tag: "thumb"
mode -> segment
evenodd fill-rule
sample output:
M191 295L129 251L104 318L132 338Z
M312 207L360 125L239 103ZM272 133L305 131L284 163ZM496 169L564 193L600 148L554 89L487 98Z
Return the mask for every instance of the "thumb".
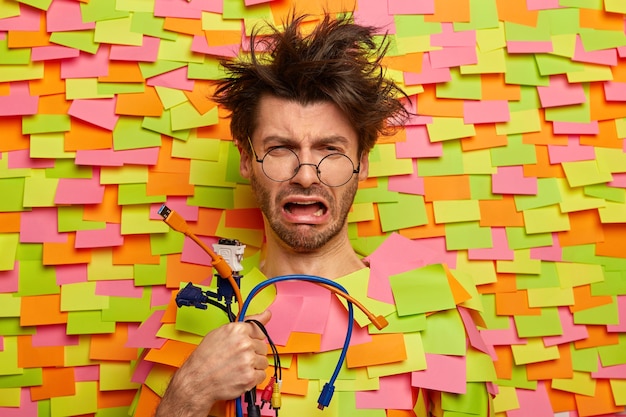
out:
M256 320L265 325L268 323L271 318L271 312L270 310L266 310L262 312L262 313L254 315L248 316L244 319L249 320Z

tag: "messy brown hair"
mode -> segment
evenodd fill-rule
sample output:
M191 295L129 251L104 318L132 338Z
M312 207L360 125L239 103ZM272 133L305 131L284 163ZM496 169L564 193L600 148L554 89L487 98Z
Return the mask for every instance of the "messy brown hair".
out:
M268 25L269 35L260 34L260 29L254 29L250 39L250 53L247 59L226 60L222 62L226 76L217 82L214 100L230 112L230 125L232 137L247 150L247 137L251 137L256 127L258 103L262 96L269 94L305 105L322 101L329 101L337 105L344 113L359 136L359 151L370 151L379 136L392 133L394 126L403 125L409 116L401 98L409 98L396 83L385 77L385 72L381 62L389 46L386 36L382 37L382 42L376 42L377 27L355 24L349 14L335 18L326 14L320 23L308 34L303 34L301 26L308 16L291 16L280 31L276 26Z

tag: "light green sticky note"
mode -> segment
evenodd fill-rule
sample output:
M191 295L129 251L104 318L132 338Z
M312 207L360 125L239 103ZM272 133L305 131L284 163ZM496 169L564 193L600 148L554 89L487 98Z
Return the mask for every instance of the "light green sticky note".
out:
M388 325L379 331L372 323L368 327L368 332L372 334L399 333L407 333L425 330L426 326L426 314L415 314L407 316L398 316L397 310L384 317L387 319Z
M583 83L590 82L611 81L614 79L612 71L610 66L597 65L593 64L583 64L583 70L579 71L569 72L567 74L567 78L569 83Z
M111 296L109 299L109 307L102 310L102 321L121 322L132 322L141 323L148 319L148 318L152 312L150 304L152 291L151 288L144 288L142 298L139 299L130 297L117 297Z
M188 198L187 203L189 205L208 208L229 209L234 208L234 189L226 187L216 187L194 186L194 195Z
M142 128L142 119L135 117L125 117L123 116L119 118L113 132L113 144L114 150L120 150L137 149L151 147L157 147L161 145L161 136L159 133L148 130Z
M146 86L144 83L139 83L121 82L117 83L109 82L99 82L97 85L97 90L98 94L105 95L128 94L137 93L141 93L145 92Z
M171 368L166 366L160 366L159 364L155 364L155 366L152 366L146 378L145 383L146 385L161 397L163 396L166 389L173 374ZM141 387L140 389L146 389Z
M201 309L191 306L185 306L177 309L175 330L189 333L200 336L204 336L211 331L229 322L228 317L225 312L207 303L207 309ZM195 284L195 286L200 288L203 291L209 290L215 292L216 290L215 285L213 288ZM186 286L187 282L181 282L181 288Z
M375 219L375 213L373 203L361 203L357 204L353 204L351 211L348 214L348 223L357 223L363 221L369 221Z
M588 87L583 87L586 94L586 99L584 103L575 105L565 106L559 106L545 109L545 119L548 121L552 121L576 123L591 123L590 104L588 93Z
M166 255L180 253L182 252L185 239L185 235L173 230L170 230L165 233L151 234L150 239L151 255Z
M522 365L558 359L560 356L558 346L552 346L548 347L544 346L543 340L540 338L531 338L527 340L525 345L512 345L511 348L513 354L513 358L516 365Z
M50 399L51 403L51 417L63 417L73 415L89 414L97 412L98 406L98 383L95 381L88 381L84 382L76 382L75 387L76 393L73 395L53 397Z
M478 221L468 221L466 222L447 223L445 226L446 240L446 247L448 251L457 250L461 250L487 248L493 248L493 243L492 236L490 227L481 227Z
M549 27L550 33L552 35L575 34L579 32L580 13L578 9L572 8L554 8L556 9L538 10L538 20L546 23Z
M110 280L127 279L132 279L133 267L132 265L117 265L113 264L112 250L105 248L101 250L93 252L91 261L87 267L88 281Z
M0 66L0 82L10 82L42 79L44 75L44 65L42 61L37 63L30 63L27 65L4 65Z
M597 325L618 325L620 322L618 307L616 297L612 297L613 301L614 302L574 312L574 324Z
M390 276L389 280L396 304L399 317L403 316L450 309L455 307L454 298L450 289L447 276L443 266L439 264L435 264Z
M464 119L463 118L449 117L432 117L432 123L427 125L428 135L431 142L439 142L454 139L466 138L475 136L476 132L473 124L465 124Z
M134 205L122 206L121 224L121 235L132 234L159 233L165 233L170 227L161 220L154 220L150 219L150 207L149 203L144 205Z
M451 417L461 417L471 415L476 415L485 416L489 414L489 407L487 399L489 396L485 383L467 383L465 394L457 394L442 392L441 396L442 406L443 410L450 410L451 412L446 411L445 414Z
M593 51L616 48L626 45L626 36L623 31L581 28L579 34L585 51Z
M604 170L615 173L623 172L626 165L626 154L623 150L619 149L599 147L594 147L594 151L598 165L601 166ZM616 119L616 124L618 120L622 120L626 121L626 119Z
M129 362L124 362L104 361L99 367L99 390L104 391L129 390L138 388L140 384L131 381L133 374L133 370Z
M10 293L0 293L0 317L20 317L21 297L17 297Z
M356 194L354 202L359 204L366 203L370 203L393 202L397 202L399 198L399 193L394 191L389 191L388 186L388 177L379 177L377 180L377 186L359 189Z
M192 159L190 164L189 183L195 185L222 187L235 187L236 184L231 182L226 181L226 174L228 158L228 143L225 142L221 147L221 155L218 161L205 161Z
M541 270L539 274L516 274L516 288L519 290L525 289L529 290L534 289L544 289L548 292L552 291L556 289L560 289L560 282L556 268L555 262L543 261L541 264ZM538 302L542 300L545 293L537 293L535 300ZM568 296L560 292L556 298L562 298ZM556 304L548 304L545 306L551 306Z
M15 265L17 250L19 243L19 233L2 233L0 236L0 245L3 249L0 252L0 271L10 271L14 269ZM0 187L2 183L2 180L0 180Z
M554 389L591 397L595 396L596 388L596 380L592 377L590 373L582 372L578 372L574 371L572 378L552 378L552 386Z
M594 160L585 160L583 161L562 162L563 169L570 187L578 187L582 186L610 182L613 178L610 172L606 171Z
M549 78L540 74L533 54L516 54L514 55L507 55L506 64L505 82L508 84L516 84L534 86L549 86Z
M396 34L396 42L399 53L406 54L421 52L426 52L434 50L440 50L442 47L432 46L431 43L431 39L429 35L416 36L398 37ZM417 68L415 71L417 72Z
M482 310L481 315L488 329L500 329L502 330L510 328L510 322L508 316L504 316L498 315L496 311L495 300L495 294L482 294L483 312Z
M170 340L174 340L186 343L194 344L198 344L202 341L202 336L197 335L182 331L177 331L174 324L163 324L157 332L157 337L158 337Z
M470 8L470 22L454 22L453 25L455 32L474 30L478 31L484 29L498 27L499 23L497 7L496 2L492 0L470 0L469 4Z
M614 366L618 365L622 365L626 363L626 335L623 333L618 333L618 343L610 345L598 346L598 352L603 366L606 367Z
M146 12L141 12L135 11L132 15L131 31L154 37L157 38L174 40L178 35L176 32L170 31L164 29L164 17L155 16L153 10ZM150 4L152 0L148 0L145 4Z
M467 350L466 359L467 372L466 377L468 382L495 381L497 377L493 363L493 359L488 355L476 349L471 348Z
M396 158L395 149L395 144L379 144L370 152L369 175L371 177L390 176L408 174L413 173L413 164L411 158L402 159Z
M340 349L326 352L306 354L300 354L298 357L298 378L312 380L328 380L332 374L337 363L341 352ZM346 379L351 380L356 379L356 370L347 368L345 361L339 373L339 379Z
M116 322L111 322L103 321L101 315L101 311L95 310L97 311L70 311L68 314L68 320L66 329L66 333L69 335L107 334L114 333L116 329Z
M154 12L154 0L116 0L116 7L120 10L136 12Z
M519 88L519 92L520 96L519 100L512 100L508 101L508 104L510 112L519 112L527 110L536 110L542 107L539 98L536 87L532 86L520 85ZM534 116L530 119L534 121Z
M604 270L604 281L591 284L591 292L592 296L600 296L607 295L616 296L622 294L626 294L626 278L625 280L622 271L610 271Z
M30 158L70 159L74 159L76 154L75 152L66 151L64 145L64 132L55 132L51 133L30 134Z
M469 180L475 179L480 175L482 175L486 178L490 178L491 175L497 173L497 167L492 166L491 155L490 149L481 149L472 151L464 152L462 156L463 160L464 174L472 175L474 177ZM490 182L487 190L483 190L485 197L484 199L494 199L495 197L490 191L492 188ZM470 184L471 186L475 184Z
M164 110L159 117L144 117L141 125L144 129L148 129L171 137L175 139L179 139L181 141L187 141L192 132L191 129L186 129L178 130L174 132L171 127L171 114L170 110Z
M477 60L477 64L464 65L460 66L460 73L464 75L479 74L502 74L506 72L506 51L502 48L485 51L478 49L476 53Z
M620 203L611 202L607 202L605 207L598 209L600 215L600 219L602 223L622 223L626 222L626 204L622 202Z
M536 259L530 259L530 249L526 249L524 250L514 250L514 260L500 260L496 261L496 268L499 273L510 273L535 274L537 275L541 273L541 261Z
M133 273L134 283L137 286L165 285L167 278L167 264L165 256L160 256L160 263L155 265L149 264L135 264ZM151 242L153 242L153 237L157 234L151 234ZM158 235L168 235L167 233ZM184 237L181 233L176 233L180 235Z
M20 16L20 8L19 3L11 0L0 0L0 18L16 17Z
M398 193L398 202L382 202L378 204L378 209L382 231L385 232L428 224L428 219L423 196L419 195L406 194Z
M348 293L356 299L360 301L364 306L376 316L380 315L387 316L395 311L395 307L391 304L382 302L367 296L368 291L369 277L370 270L366 267L353 273L337 279L336 282L345 287ZM360 327L364 327L371 323L364 313L358 308L354 308L354 317ZM339 299L347 309L347 301L340 296Z
M165 60L157 60L153 62L140 62L139 65L142 75L145 79L153 77L157 75L163 74L186 66L186 63L182 62L169 61Z
M550 22L545 19L537 19L537 25L533 26L524 25L512 22L504 21L505 36L508 41L524 41L529 42L536 41L549 41L551 33L550 28Z
M39 115L24 116L22 119L22 134L33 134L53 132L68 132L71 128L70 116L65 114L37 114Z
M97 2L83 3L80 5L83 22L94 22L124 17L129 15L128 11L116 8L116 0L101 0Z
M24 369L18 367L18 355L17 338L10 336L3 336L3 350L0 351L0 375L2 380L8 375L21 375L24 373ZM7 388L4 386L0 382L0 387Z
M0 65L28 65L30 61L31 57L31 48L8 48L8 41L5 39L0 41Z
M483 52L493 52L497 50L500 50L506 47L506 39L504 29L504 23L499 21L492 27L486 28L476 31L476 42L479 50ZM478 2L482 0L474 0Z
M436 97L441 98L463 99L470 100L478 100L482 98L482 90L481 75L461 75L460 71L454 67L450 69L451 78L447 83L441 83L436 85Z
M530 210L560 203L562 200L558 183L555 178L537 178L537 195L515 195L514 198L516 210L521 211Z
M565 213L601 208L606 206L606 200L602 198L594 198L585 194L584 187L575 187L573 188L569 186L567 179L563 178L555 179L559 188L559 192L562 200L559 204L561 211Z
M187 141L172 141L172 157L201 160L212 161L218 161L220 157L222 149L221 140L217 139L198 138L195 134L192 133Z
M65 80L66 86L66 100L70 101L80 99L95 99L114 98L114 93L106 93L100 92L99 82L98 82L97 78L69 78Z
M577 349L575 348L575 344L571 342L570 346L570 350L572 359L572 368L574 371L587 372L589 373L598 371L598 352L596 347L591 348Z
M495 166L512 166L537 163L535 145L524 144L522 135L515 134L508 137L508 145L490 149L492 164Z
M424 345L422 343L422 337L420 332L414 332L412 333L404 334L404 340L407 357L404 361L367 367L368 376L371 378L381 377L416 371L425 370L427 367Z
M202 30L225 31L240 31L242 22L241 19L225 19L221 14L207 11L203 11L201 17Z
M515 315L514 319L517 330L517 333L520 338L527 338L563 335L563 330L557 306L541 308L541 315ZM529 290L529 294L532 291L543 291L543 289L538 289L534 290ZM573 301L573 292L571 295Z
M604 281L602 265L591 264L576 262L558 262L556 266L562 288L573 287L585 285Z
M456 140L441 141L442 149L442 156L437 158L422 158L417 160L417 168L418 176L433 176L456 175L460 175L464 173L463 158L463 152L460 141Z
M603 6L602 4L603 0L559 0L559 5L563 7L583 8L590 9L598 10L602 10Z
M148 167L140 165L126 165L121 167L102 167L100 174L100 182L102 185L111 184L121 184L144 183L148 183Z
M21 396L22 388L16 387L12 388L0 388L0 407L10 407L19 408L21 404Z
M330 401L329 406L320 411L317 401L319 397L321 390L317 381L308 381L308 392L304 395L286 395L282 396L282 405L280 411L280 415L295 416L322 417L336 417L345 416L345 414L340 413L339 408L340 408L339 401ZM345 393L353 395L353 393ZM340 395L343 393L337 393Z
M180 34L177 38L172 40L166 39L161 40L158 53L158 60L162 60L178 62L194 62L198 63L203 62L204 56L203 54L195 53L192 48L193 36Z
M166 87L162 86L155 86L155 89L162 104L164 109L168 109L172 107L182 103L188 100L186 96L183 91L173 88Z
M529 234L558 232L570 230L569 216L561 212L558 205L553 205L550 206L523 211L523 215L526 231Z
M96 282L81 282L79 283L66 284L61 287L61 303L60 310L64 312L69 311L73 311L96 310L100 315L100 310L108 307L109 303L109 297L107 296L96 295Z
M118 205L142 204L159 203L163 203L167 200L165 195L147 195L147 184L120 184L118 187Z
M213 57L205 56L203 62L199 63L190 63L188 66L188 71L187 75L189 79L200 80L217 80L225 77L225 71L219 60Z
M370 378L367 373L367 369L363 367L353 369L354 379L337 379L335 386L335 393L346 392L354 393L355 391L376 390L380 388L380 378ZM320 388L320 393L326 380L319 380ZM281 356L281 364L284 368L286 366Z
M514 111L513 107L513 103L510 103L510 118L508 122L496 123L496 133L499 135L519 135L523 133L527 133L540 132L542 128L542 122L537 109L531 109Z
M45 169L45 174L47 178L92 178L93 174L93 166L88 166L76 165L74 160L67 159L61 159L55 161L54 167Z
M43 384L42 368L25 368L22 373L8 375L0 377L0 388L17 388L39 386ZM5 362L0 361L1 365Z
M27 177L31 175L32 169L28 168L8 168L8 158L4 157L0 159L0 179L7 178L20 178Z
M19 296L26 296L43 295L54 294L58 294L60 290L56 282L56 275L54 267L44 266L40 260L21 260L19 267Z
M215 107L203 114L200 114L190 102L185 102L171 108L171 114L172 130L176 131L178 130L194 128L217 124L218 122L218 109Z
M0 331L5 337L7 336L30 335L35 334L36 330L35 326L21 326L19 318L15 317L11 317L7 318L0 318Z
M423 346L426 353L449 355L462 356L466 355L466 334L462 319L456 309L444 310L431 315L427 316L427 327L425 331L421 332Z
M560 74L584 71L585 67L583 63L570 60L574 53L573 48L575 46L575 42L570 53L570 35L564 35L559 39L563 39L562 53L558 55L556 54L536 54L537 58L537 65L539 69L539 73L543 76L550 76ZM569 43L564 43L566 39ZM570 56L566 54L572 54Z
M494 264L491 260L469 260L467 251L459 251L457 254L456 261L455 276L460 273L468 275L471 278L474 285L479 285L493 283L497 282L497 276Z
M626 14L626 3L623 2L619 0L604 0L604 5L605 9L607 12L616 13Z
M98 50L99 45L94 40L94 36L95 30L91 29L92 30L62 31L55 31L50 34L50 42L70 48L77 49L94 55ZM67 79L66 82L70 80L71 79Z
M424 15L420 15L416 14L412 15L406 14L397 14L393 16L396 30L396 35L398 38L407 37L413 37L423 35L430 35L440 33L442 32L441 22L426 22Z
M104 230L106 226L106 222L87 221L83 219L84 206L80 205L74 205L70 206L57 206L58 220L58 232L71 232L81 230Z
M479 204L478 200L438 200L433 202L433 208L435 220L436 223L447 223L473 221L478 221L481 217Z

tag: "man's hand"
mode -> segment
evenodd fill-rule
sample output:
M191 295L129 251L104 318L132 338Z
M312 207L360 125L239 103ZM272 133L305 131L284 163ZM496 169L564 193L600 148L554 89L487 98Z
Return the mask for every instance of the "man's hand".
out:
M202 341L173 377L156 412L156 416L199 416L206 417L213 405L218 401L235 399L261 382L265 379L268 365L265 336L255 324L243 322L227 324L212 331L204 337ZM263 324L267 324L271 316L269 310L257 315L246 318L257 320Z

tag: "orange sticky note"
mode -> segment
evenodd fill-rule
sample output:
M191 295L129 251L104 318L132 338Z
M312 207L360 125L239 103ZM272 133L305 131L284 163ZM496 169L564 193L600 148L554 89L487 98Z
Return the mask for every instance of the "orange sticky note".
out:
M98 390L98 409L104 409L118 407L125 407L130 405L133 401L136 394L136 390L126 390L104 391Z
M604 230L604 242L598 242L596 246L596 255L599 256L626 258L626 246L624 243L624 238L626 235L626 224L620 223L614 224L604 224L603 228Z
M208 46L239 45L242 40L240 31L216 30L204 30Z
M16 233L20 231L21 216L21 212L8 212L6 213L0 213L0 233Z
M505 81L505 74L497 73L490 73L488 74L481 74L481 96L483 100L495 100L518 101L521 99L521 86L514 84L507 84Z
M7 37L9 48L28 48L46 46L51 45L49 41L50 35L47 31L45 15L40 12L40 23L38 31L31 31L9 30Z
M64 346L50 346L34 347L32 344L32 335L17 336L18 356L18 367L23 368L54 367L64 367Z
M38 114L68 114L71 103L66 100L64 92L60 94L57 94L42 96L39 97L38 106Z
M146 195L151 196L161 195L176 196L192 196L194 193L194 186L189 183L189 173L183 173L157 172L156 171L150 170L148 174L148 181L146 187Z
M538 15L537 10L529 10L527 7L526 2L521 2L506 0L496 0L499 20L503 21L516 23L528 26L536 27Z
M352 368L377 365L399 362L407 359L406 346L405 348L404 337L402 334L391 333L389 334L371 335L371 341L366 343L350 346L347 353L346 362L348 368Z
M137 62L127 61L110 61L108 74L105 76L98 77L99 82L121 83L128 82L126 83L143 82L144 78Z
M143 264L160 264L160 257L157 255L152 255L151 249L150 236L148 235L124 235L124 245L113 247L112 250L112 263L115 265L133 265L138 263Z
M203 80L195 80L192 91L185 90L183 92L193 106L200 114L204 114L214 108L217 104L209 98L213 96L216 87L211 82ZM219 115L219 108L218 113Z
M424 91L417 95L417 107L419 110L420 115L431 116L454 117L458 117L462 118L464 115L464 111L463 100L459 100L440 98L436 98L436 87L431 85L424 85Z
M536 163L534 164L523 165L523 172L525 177L550 178L564 178L565 176L563 168L561 164L552 164L549 159L548 147L541 145L535 145Z
M459 200L470 199L471 197L469 176L465 175L454 175L450 176L434 176L424 177L424 197L425 201L429 202L441 200Z
M604 241L604 237L603 226L600 220L599 214L597 210L585 210L569 213L570 230L557 233L559 243L562 247L579 245L592 244Z
M173 139L165 137L163 137L161 146L159 148L157 163L149 170L159 172L182 173L189 173L190 169L190 160L183 158L176 158L172 157L172 153Z
M573 313L596 307L613 303L613 298L609 296L593 296L591 293L591 285L583 285L581 286L577 286L573 288L574 298L574 305L568 307L572 313Z
M42 369L42 386L34 386L30 388L31 400L36 401L47 399L60 396L68 396L75 395L75 374L73 368L68 368L60 367L58 368L51 367Z
M68 312L60 312L60 294L51 294L53 295L29 296L25 296L21 297L20 324L22 326L46 325L67 323Z
M609 380L601 379L595 379L596 388L593 396L588 396L575 394L575 397L578 413L581 416L606 415L619 412L624 411L624 406L619 406L615 404Z
M105 185L105 191L101 204L84 205L83 219L87 221L103 221L103 222L119 224L121 221L121 210L117 203L118 199L118 189L117 185Z
M298 332L292 332L285 346L276 346L279 354L290 353L304 353L319 352L321 344L321 335L319 334Z
M602 120L598 122L599 131L597 135L581 135L580 144L589 146L610 148L617 149L622 149L623 140L617 133L615 120L608 119L610 120ZM615 102L605 102L609 106L614 106Z
M575 397L573 393L568 392L551 388L551 384L544 384L544 389L545 387L547 393L554 412L556 413L561 412L568 412L572 410L576 409Z
M163 28L170 31L192 35L200 35L203 33L202 26L202 20L200 19L177 18L173 17L166 17L164 23Z
M479 223L481 227L522 227L524 224L523 213L517 211L514 200L512 196L503 196L503 198L498 200L479 200L479 206L481 217Z
M155 415L156 410L160 402L161 398L153 391L145 385L143 385L140 392L139 397L135 411L135 414L139 416L151 416Z
M470 22L470 13L469 0L434 0L434 7L435 13L424 15L424 20L427 22Z
M626 106L624 106L622 102L614 102L606 101L603 85L602 83L590 83L589 94L590 116L591 120L602 120L617 119L626 117Z
M61 78L61 65L59 61L46 61L44 65L44 77L40 79L30 80L29 83L29 91L32 96L43 96L53 94L64 94L66 89L65 86L65 80Z
M517 292L507 293L496 293L496 315L541 315L541 308L530 308L528 304L528 296L526 290L518 290Z
M584 339L575 341L574 346L578 349L582 349L601 346L613 345L619 343L619 333L609 333L606 326L602 325L588 325L586 326L588 337Z
M588 8L578 8L580 27L594 29L606 30L623 32L624 28L624 18L622 14L616 13L608 13L604 10L600 9L597 10Z
M67 242L62 243L46 242L43 243L43 265L82 264L91 262L91 249L75 249L75 233L68 233L68 237Z
M145 91L141 93L118 94L116 104L115 113L120 115L143 116L149 116L160 117L163 111L163 106L154 87L145 85Z
M454 300L455 304L458 305L472 298L471 296L453 275L446 264L443 265Z
M196 264L181 262L181 254L171 254L167 256L166 276L167 275L166 288L177 288L178 290L180 282L190 282L198 284L212 276L212 267Z
M90 350L89 357L93 360L110 360L125 361L136 360L138 357L138 348L128 348L124 346L128 338L128 324L124 323L116 323L115 332L106 334L96 334L91 336Z
M548 380L554 378L572 378L573 374L571 352L569 344L565 344L561 345L558 345L559 355L558 359L527 364L526 366L527 376L528 380Z
M167 340L163 346L159 349L151 349L146 356L145 359L149 361L169 365L177 368L181 366L189 355L191 354L196 347L196 345L173 340Z
M68 151L106 149L112 148L113 138L112 132L105 129L80 120L81 119L73 118L71 122L71 130L65 133L64 149Z
M476 124L474 127L476 133L474 136L467 138L463 138L461 141L462 148L464 152L475 150L493 148L507 145L508 140L506 135L497 135L495 124Z
M264 226L263 219L260 209L256 208L244 208L240 209L225 210L225 226L234 228L263 229Z
M29 136L22 134L22 116L8 116L2 118L2 141L0 141L0 151L4 152L18 150L24 150L29 149L30 143Z

